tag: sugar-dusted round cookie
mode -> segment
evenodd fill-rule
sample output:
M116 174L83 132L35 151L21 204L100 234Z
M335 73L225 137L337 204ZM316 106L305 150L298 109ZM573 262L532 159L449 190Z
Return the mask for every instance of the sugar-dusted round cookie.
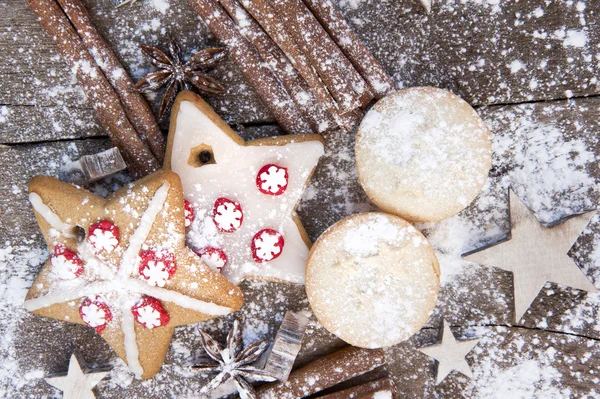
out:
M310 304L320 323L329 331L352 345L367 348L376 348L390 346L405 340L418 331L427 321L436 305L440 282L440 269L434 252L424 236L409 223L399 217L382 213L364 213L348 217L338 222L321 235L312 248L307 262L306 279L306 290Z
M491 133L474 109L462 99L452 93L432 87L415 87L395 92L377 102L364 118L358 130L355 147L357 167L360 182L371 200L381 209L400 216L412 222L430 222L442 220L459 212L471 203L480 192L486 180L491 164Z

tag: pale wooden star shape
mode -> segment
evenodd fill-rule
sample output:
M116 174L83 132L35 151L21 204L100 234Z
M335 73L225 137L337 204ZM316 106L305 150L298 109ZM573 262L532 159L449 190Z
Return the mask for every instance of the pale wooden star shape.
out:
M464 341L457 341L450 328L450 324L444 319L443 324L442 343L435 345L417 349L428 356L433 358L438 362L438 366L436 380L436 385L443 381L452 371L457 371L472 379L473 376L472 371L465 359L466 355L478 344L479 339Z
M70 359L68 371L67 375L62 376L50 377L45 378L45 381L49 384L63 392L63 399L96 399L92 389L110 372L106 371L95 372L84 374L76 354L72 354Z
M306 185L320 157L324 154L323 139L318 135L291 135L259 139L246 142L229 127L204 100L193 93L184 91L178 95L173 108L164 167L178 173L182 181L185 199L191 203L195 212L195 218L188 230L188 245L200 253L208 248L216 248L224 252L228 262L222 270L223 275L236 284L248 277L304 283L305 262L308 255L310 241L295 212ZM273 229L283 236L284 245L280 254L275 259L259 262L255 261L250 245L257 233L264 229ZM234 231L220 231L213 220L215 205L220 197L238 203L243 212L242 225ZM257 175L267 164L286 168L289 179L284 194L270 195L260 191L257 185Z
M75 323L91 325L84 321L81 310L88 299L101 304L100 311L104 313L101 327L96 329L136 376L148 379L158 372L166 355L175 327L227 314L240 308L243 303L243 295L239 289L206 265L185 245L184 207L180 179L171 171L160 171L124 187L105 199L76 186L45 176L36 176L29 185L29 195L37 220L48 246L51 257L43 266L28 293L24 305L26 309L36 314ZM141 256L149 251L171 256L177 268L163 285L154 284L140 274ZM90 239L91 226L102 221L110 222L119 229L118 245L111 251L96 249ZM57 250L66 249L79 258L83 267L80 275L65 279L54 269L53 262ZM159 303L167 317L158 319L158 314L148 307L147 300ZM145 316L134 314L134 307L145 305ZM148 324L148 319L161 325ZM106 309L110 310L110 317L106 317Z
M494 245L463 255L467 260L487 266L497 267L512 272L514 276L514 294L516 323L520 320L546 283L551 282L564 285L594 293L598 291L589 279L567 254L570 249L592 217L596 213L594 211L571 217L563 222L547 228L540 224L533 213L523 203L511 189L509 196L511 231L509 239Z

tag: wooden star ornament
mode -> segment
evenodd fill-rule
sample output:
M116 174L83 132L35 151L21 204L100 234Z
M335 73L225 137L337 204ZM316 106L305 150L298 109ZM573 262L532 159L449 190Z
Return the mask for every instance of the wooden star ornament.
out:
M44 381L63 392L63 399L96 399L92 390L101 380L105 378L109 371L101 370L89 373L84 373L78 358L75 353L71 355L69 364L68 373L64 375L50 377L46 377Z
M159 171L121 189L105 199L76 186L48 177L36 176L29 185L29 198L51 254L28 293L25 302L25 309L40 315L91 326L102 336L136 376L148 379L158 372L166 354L175 327L227 314L240 308L244 300L240 290L205 264L185 244L184 202L179 177L173 172Z
M208 264L221 271L231 281L237 284L248 277L304 283L304 273L310 242L295 212L306 185L319 159L324 153L323 139L317 135L291 135L254 140L246 142L229 127L204 100L188 90L179 94L173 107L164 167L175 172L181 177L185 198L189 204L189 210L194 216L188 231L188 243Z
M583 272L567 254L583 230L589 222L595 211L585 213L571 217L550 227L545 227L540 224L533 213L523 203L512 190L509 190L509 201L511 230L509 238L493 245L463 255L466 260L488 266L497 267L512 272L514 279L515 323L520 320L545 284L549 282L565 285L593 293L599 292Z
M468 354L478 343L479 339L464 341L457 341L450 328L450 326L446 320L443 320L443 327L442 340L440 344L419 348L418 350L426 355L435 359L438 363L436 379L436 385L440 383L453 371L457 371L470 378L473 378L472 371L465 358Z

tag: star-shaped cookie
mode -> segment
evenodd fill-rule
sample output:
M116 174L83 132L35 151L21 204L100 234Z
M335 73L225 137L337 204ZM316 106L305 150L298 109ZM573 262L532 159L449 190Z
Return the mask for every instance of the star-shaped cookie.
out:
M280 280L304 284L304 270L310 242L295 212L307 182L324 151L322 139L319 135L292 135L255 140L246 142L223 121L206 102L191 92L182 92L178 96L173 107L165 164L165 168L178 173L181 178L191 224L188 231L188 244L210 265L219 270L231 281L237 284L247 277Z
M25 302L26 309L40 315L94 327L137 376L148 379L157 373L164 359L175 327L227 314L240 308L244 300L240 290L205 264L185 244L184 202L179 178L174 172L160 171L120 189L105 200L81 188L49 177L37 176L30 183L29 196L38 222L51 254L28 293Z
M519 321L547 282L551 282L564 285L594 293L598 291L588 278L569 256L568 252L592 217L596 212L589 212L571 217L566 220L551 227L545 227L540 224L533 213L523 203L511 189L509 197L511 232L509 239L493 245L464 254L466 260L488 266L498 267L514 274L515 322Z

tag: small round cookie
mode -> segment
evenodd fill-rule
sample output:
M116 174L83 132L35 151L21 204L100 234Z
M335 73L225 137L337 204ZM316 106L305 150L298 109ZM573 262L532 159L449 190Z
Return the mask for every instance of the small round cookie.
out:
M434 222L450 217L468 206L480 192L486 180L491 164L491 133L474 109L462 99L452 93L432 87L415 87L395 92L377 102L364 118L357 133L355 151L359 180L370 199L381 209L400 216L412 222Z
M377 348L390 346L405 340L418 331L427 321L436 305L440 282L440 270L435 254L425 237L408 222L393 215L373 212L354 215L340 221L329 228L314 244L309 255L306 272L306 291L311 306L319 322L329 331L352 345L365 348Z

